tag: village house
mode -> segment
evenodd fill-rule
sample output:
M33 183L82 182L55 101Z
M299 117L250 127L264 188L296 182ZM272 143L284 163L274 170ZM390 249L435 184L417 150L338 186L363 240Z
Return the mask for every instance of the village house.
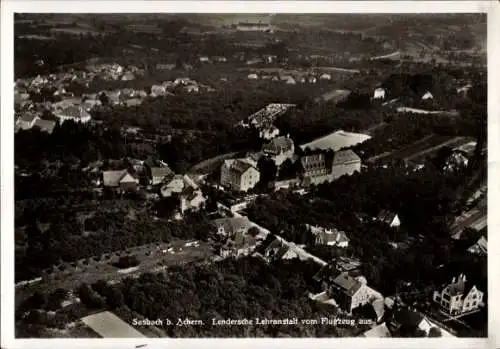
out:
M87 112L83 106L70 106L59 111L54 111L55 116L59 119L61 123L69 120L73 120L75 122L86 123L91 121L91 115Z
M254 255L259 257L263 259L268 262L279 260L289 260L297 258L303 261L313 261L321 266L327 265L327 263L319 258L311 254L306 251L301 247L292 242L288 242L279 236L275 235L274 239L266 241L258 246L256 250Z
M139 179L138 179L132 174L127 170L120 170L116 171L103 171L103 187L118 188L122 190L126 190L137 189L139 183Z
M383 210L378 214L379 215L373 219L376 221L385 224L392 228L397 228L399 227L401 223L399 217L396 213L387 210Z
M203 194L202 190L186 175L184 175L184 187L180 194L180 213L183 214L187 211L197 211L201 209L205 206L207 199Z
M51 135L56 125L56 122L52 120L48 120L37 118L35 122L32 127L33 128L38 128L43 132L45 132Z
M422 97L421 99L424 100L432 100L434 98L432 94L430 93L432 92L427 91Z
M216 230L217 234L223 237L227 237L231 238L233 236L238 233L246 233L253 225L251 221L247 217L239 216L234 217L226 218L215 219L212 223Z
M320 76L320 80L331 80L331 75L326 73L325 73Z
M262 151L263 153L274 161L277 166L280 166L285 160L293 158L294 152L295 150L293 141L290 138L288 134L287 136L283 136L274 138L268 143L263 146Z
M32 128L35 123L39 118L39 117L34 114L30 113L25 113L19 117L16 122L16 125L17 129L27 130Z
M335 153L334 155L332 167L332 179L336 179L344 175L351 175L356 172L360 172L361 168L361 160L359 156L352 150L348 149L349 150L341 150Z
M220 184L223 186L235 191L247 191L255 186L260 180L260 174L255 166L245 159L228 159L230 160L225 160L221 168Z
M163 197L170 197L175 193L180 193L183 191L185 184L184 180L183 175L179 174L168 174L166 179L164 176L161 181L162 185L160 190L162 198Z
M327 291L328 295L335 300L340 309L351 315L353 310L359 307L372 302L378 298L383 298L381 294L367 286L365 278L357 279L351 276L347 273L340 273L333 281Z
M321 227L316 226L312 226L306 223L306 228L314 235L315 239L315 244L318 245L334 246L342 248L348 247L349 242L348 238L344 231L339 231L336 229L329 229Z
M166 179L169 176L173 174L173 172L168 166L158 167L154 166L150 166L146 164L147 171L148 173L149 181L151 185L157 185L163 183Z
M472 254L476 254L486 256L487 254L487 241L485 237L483 236L481 236L476 243L468 248L467 251Z
M373 99L385 99L386 93L385 89L381 88L376 88L373 95Z
M444 312L451 315L456 315L478 310L483 304L483 293L474 285L466 280L466 276L464 274L460 274L457 278L453 278L451 283L447 285L441 290L434 291L433 297L433 301L439 304Z
M259 137L266 140L270 140L280 135L280 130L276 127L273 125L268 126L270 127L263 128L260 130L259 131Z

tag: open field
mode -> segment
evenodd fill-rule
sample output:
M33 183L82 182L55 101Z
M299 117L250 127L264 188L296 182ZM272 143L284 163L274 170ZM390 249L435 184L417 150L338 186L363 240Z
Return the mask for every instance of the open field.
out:
M446 147L453 148L461 145L470 141L470 139L463 137L455 137L442 143L441 143L434 146L421 151L421 152L412 155L405 158L406 161L412 161L417 163L424 161L426 157L434 156L441 148Z
M323 94L317 98L315 99L318 101L331 101L338 102L346 98L351 92L352 91L340 89L336 89L331 91L330 91Z
M108 311L105 311L100 313L88 316L81 319L83 323L89 327L97 333L104 338L144 338L145 336L130 325L118 317L114 314Z
M119 251L115 253L106 254L95 259L92 258L87 260L86 264L78 263L66 265L65 270L53 271L49 276L42 278L41 281L31 285L27 285L16 288L16 305L37 290L50 292L58 288L72 289L83 283L91 284L99 280L114 281L152 271L156 268L183 265L192 262L204 260L213 255L212 247L206 243L201 243L197 246L185 246L186 241L182 240L178 240L168 244L161 243L138 246L125 251ZM122 270L112 265L122 256L133 255L137 257L140 262L138 268L128 273L119 272Z
M403 160L415 154L417 154L424 150L447 141L451 138L450 137L431 134L401 149L395 150L393 152L381 154L372 157L367 160L368 163L388 163L397 160Z
M341 130L339 130L330 134L307 143L300 146L302 150L308 148L312 150L317 149L325 150L330 149L334 151L337 151L343 148L353 146L357 144L362 143L371 138L372 137L365 134L359 133L346 132Z

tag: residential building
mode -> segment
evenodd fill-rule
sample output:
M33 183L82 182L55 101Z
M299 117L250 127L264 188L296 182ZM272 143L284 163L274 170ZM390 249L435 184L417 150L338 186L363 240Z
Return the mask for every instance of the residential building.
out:
M399 227L401 223L399 217L396 213L386 210L382 210L375 219L377 221L387 225L390 227L397 228Z
M132 174L127 170L120 170L116 171L103 171L103 184L105 187L118 188L125 190L136 189L139 183L139 179L138 179Z
M55 116L59 119L61 123L62 123L68 120L72 120L75 122L88 123L91 119L91 115L87 112L83 106L70 106L59 111L54 111Z
M124 81L130 81L135 79L135 75L131 72L126 72L122 75L121 80Z
M185 185L180 195L180 211L182 215L187 211L197 211L204 207L207 200L202 191L196 186L190 185L188 180L184 177L184 181ZM187 177L187 175L183 176Z
M340 309L351 315L354 309L372 302L376 298L383 298L381 294L367 286L365 282L359 280L351 276L347 273L340 273L333 281L328 290L329 296L335 299Z
M474 285L466 280L466 276L463 274L459 274L458 279L454 277L451 283L447 285L441 290L435 290L433 297L433 301L439 304L443 311L451 315L455 315L465 313L479 309L483 304L483 293Z
M432 93L428 91L422 96L422 100L432 100L434 98L432 94L430 94Z
M150 183L152 185L157 185L163 183L169 176L173 175L173 171L168 167L153 167L147 166Z
M246 217L238 216L233 217L217 219L212 222L215 228L218 235L226 237L231 237L237 234L242 233L246 233L253 225L251 221Z
M270 125L269 127L262 129L259 132L259 137L266 140L270 140L280 135L280 130L276 127L274 125Z
M283 136L274 138L268 143L263 146L262 152L273 160L277 166L280 166L285 160L293 158L294 152L295 150L293 141L290 138L288 134L287 136Z
M481 236L478 241L467 249L468 252L474 254L483 255L483 256L487 255L487 241L485 237L483 236Z
M162 85L152 85L151 88L151 96L154 97L162 96L166 94L167 92L166 87Z
M243 159L228 159L230 160L225 160L221 168L221 176L220 181L221 185L229 188L235 191L247 191L255 186L260 180L260 173L250 162Z
M38 118L37 118L34 124L33 123L33 128L38 128L43 132L45 132L51 134L55 128L56 122L51 120L46 120Z
M179 194L183 192L186 187L193 187L194 190L198 189L198 186L194 184L194 187L191 183L192 181L187 180L188 175L175 174L171 171L167 175L167 171L163 170L155 174L157 174L156 180L162 176L162 174L166 174L161 180L162 185L160 190L162 197L171 197L175 192Z
M34 114L30 113L25 113L17 119L16 123L16 127L19 129L26 130L31 129L39 118L39 117Z
M373 95L373 99L385 99L386 92L385 89L381 88L376 88Z
M352 150L348 149L349 150L343 150L337 151L334 155L332 167L332 171L333 179L336 179L344 175L351 175L356 172L360 172L361 168L361 160L359 156Z
M336 246L342 248L348 247L349 241L348 237L346 236L345 232L334 229L329 229L321 227L316 226L312 226L306 223L306 228L314 235L315 239L315 244L319 245Z
M311 154L302 156L300 160L301 162L304 177L309 177L324 176L329 174L330 172L327 166L326 154L322 153Z

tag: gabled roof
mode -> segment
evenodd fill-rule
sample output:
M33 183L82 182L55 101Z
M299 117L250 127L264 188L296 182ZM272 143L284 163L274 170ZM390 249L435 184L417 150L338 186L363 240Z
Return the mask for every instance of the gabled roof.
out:
M353 151L349 149L347 150L343 150L336 152L334 156L333 165L338 165L345 164L353 162L361 162L361 160L359 156Z
M335 286L341 290L346 294L349 296L353 296L361 287L362 283L350 276L346 273L342 273L336 278L335 278L333 282Z
M251 168L255 168L254 166L247 161L246 161L242 159L230 159L224 161L224 165L228 168L230 169L230 171L235 173L241 175Z
M396 213L386 210L382 210L378 215L376 218L376 220L390 225L397 215Z
M273 139L268 143L263 146L263 151L268 151L279 154L280 153L289 152L287 151L292 151L294 146L292 140L288 137L284 136L280 136Z
M213 224L218 228L222 226L227 234L231 234L243 230L248 230L253 226L251 221L244 217L232 217L230 218L224 218L213 220Z
M38 127L43 131L49 133L49 134L53 132L54 126L55 128L56 123L55 121L39 119L37 119L34 124L33 127Z
M37 116L35 114L29 113L24 113L23 116L22 114L18 120L25 122L32 122Z
M388 338L392 337L390 332L385 323L378 325L367 331L362 334L362 337L379 338Z
M173 172L169 167L151 167L151 174L153 178L158 177L166 177L174 173Z
M114 187L119 185L122 180L131 181L136 181L135 177L132 175L126 170L120 170L116 171L104 171L103 174L103 182L104 186L109 186Z

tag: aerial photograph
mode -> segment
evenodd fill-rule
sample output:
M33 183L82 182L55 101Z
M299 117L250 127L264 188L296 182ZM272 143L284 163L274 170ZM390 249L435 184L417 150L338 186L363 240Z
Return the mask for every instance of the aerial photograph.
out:
M330 14L244 13L14 13L14 157L15 338L141 338L452 337L486 338L488 333L487 204L487 17L485 13Z

